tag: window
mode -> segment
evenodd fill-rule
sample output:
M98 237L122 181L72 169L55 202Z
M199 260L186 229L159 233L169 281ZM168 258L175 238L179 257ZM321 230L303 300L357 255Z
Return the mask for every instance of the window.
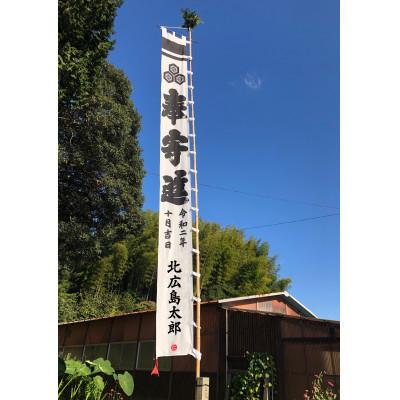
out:
M84 360L94 360L101 357L105 359L106 359L107 355L108 345L106 344L97 344L95 345L86 345L84 351Z
M81 360L83 351L83 346L68 346L70 347L65 347L63 348L62 357L65 358L69 358L79 360Z
M139 343L138 357L137 364L137 370L152 370L154 366L155 352L155 341L144 341ZM163 357L159 359L158 366L159 371L170 371L171 367L171 357Z
M135 365L136 359L136 350L137 342L125 342L123 343L110 343L110 346L108 358L110 361L114 369L119 370L133 370Z

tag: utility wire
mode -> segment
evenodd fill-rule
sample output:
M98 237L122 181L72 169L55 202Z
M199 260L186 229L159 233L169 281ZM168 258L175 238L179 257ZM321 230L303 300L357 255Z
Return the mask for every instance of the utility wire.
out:
M339 210L339 207L337 207L310 202L304 202L306 201L288 199L267 195L249 192L243 191L236 189L232 188L228 188L204 183L199 183L199 186L207 187L213 189L217 190L230 192L250 196L269 199L274 200L294 203L306 205L322 208L327 208ZM159 176L159 174L148 172L147 175Z
M330 214L313 217L309 217L301 219L286 221L275 223L262 225L240 228L242 230L257 229L267 227L277 226L280 225L289 224L307 221L313 220L330 217L340 215L340 213L333 213L335 214Z

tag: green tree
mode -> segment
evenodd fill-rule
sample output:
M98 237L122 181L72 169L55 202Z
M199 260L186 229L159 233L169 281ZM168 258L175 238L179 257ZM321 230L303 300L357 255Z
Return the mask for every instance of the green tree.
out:
M122 0L99 0L95 1L83 0L58 0L58 22L59 26L58 37L58 62L59 76L58 83L59 103L72 106L83 102L92 92L96 76L102 63L106 58L114 43L110 38L113 32L113 25L118 9L122 4Z
M111 248L110 253L100 259L91 272L84 292L78 295L68 292L68 288L60 284L59 307L59 320L64 321L119 314L119 313L153 307L156 293L158 241L158 212L146 211L141 214L144 221L143 231L136 235L128 235L124 241L116 242ZM206 300L274 292L286 290L291 282L290 278L280 278L276 258L270 255L268 243L251 238L246 239L242 231L234 227L222 228L219 224L201 221L200 226L200 234L202 299Z
M121 0L101 0L94 2L83 0L71 1L59 0L59 236L59 259L60 281L70 281L69 292L81 291L96 274L96 268L106 267L104 259L113 253L113 245L124 240L127 235L136 235L141 231L142 222L140 210L143 202L141 186L144 173L138 140L138 133L140 129L140 118L130 98L132 86L124 74L105 60L113 44L111 37L113 24L117 9L121 4ZM119 271L119 280L124 271ZM99 270L98 276L103 276Z
M89 272L89 277L87 280L85 287L86 290L97 290L102 288L112 292L119 291L120 287L121 281L127 270L128 252L125 242L117 242L112 247L111 254L101 259L98 263L93 265Z
M141 190L141 185L144 172L137 135L140 127L140 119L129 97L131 92L130 84L122 72L103 61L102 68L102 76L98 79L95 94L89 98L86 105L74 110L73 114L65 117L74 124L71 126L59 125L59 245L60 265L69 269L73 274L72 279L76 286L80 287L87 277L91 268L96 267L100 259L110 252L113 243L123 240L127 235L139 232L142 226L140 211L143 200Z
M141 234L137 236L130 236L127 240L127 245L129 254L128 259L128 272L125 276L123 287L125 290L129 290L133 292L139 297L148 300L150 299L155 300L156 286L156 278L158 259L158 213L150 211L143 212L144 225Z
M276 257L269 255L269 244L252 238L246 239L242 231L234 227L222 228L219 224L200 221L200 240L202 299L214 299L226 297L268 293L287 289L291 282L290 278L281 279L278 275L279 269L276 263ZM140 297L145 298L149 291L149 284L155 286L156 282L158 230L158 214L147 210L143 215L145 222L142 234L135 238L127 240L127 245L129 253L125 288L132 290Z

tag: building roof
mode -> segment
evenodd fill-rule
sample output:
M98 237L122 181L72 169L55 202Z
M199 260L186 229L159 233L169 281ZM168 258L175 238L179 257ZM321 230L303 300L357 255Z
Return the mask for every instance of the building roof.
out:
M233 298L224 299L218 300L218 303L227 303L240 301L244 300L261 299L271 297L285 297L285 301L295 309L302 316L315 318L319 318L315 314L294 297L286 291L282 292L278 292L266 294L248 296Z
M235 302L239 302L245 300L253 300L266 298L271 297L283 297L285 302L291 306L292 306L294 310L298 312L302 317L319 319L316 315L295 298L286 291L281 292L277 292L273 293L256 295L231 298L216 300L203 301L201 304L203 305L210 304L221 304L222 307L225 304ZM113 315L80 320L67 322L59 323L59 325L66 325L74 323L79 323L110 318L121 317L136 314L152 312L156 311L156 308L146 310L134 311Z

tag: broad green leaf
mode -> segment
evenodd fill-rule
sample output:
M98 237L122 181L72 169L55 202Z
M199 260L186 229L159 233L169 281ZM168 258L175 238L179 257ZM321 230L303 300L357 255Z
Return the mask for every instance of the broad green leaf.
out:
M98 390L101 392L103 391L105 386L103 378L100 376L98 375L93 378L93 382Z
M132 395L134 387L134 383L132 375L129 372L125 371L124 374L118 374L118 381L122 389L127 396L128 396Z
M66 370L65 368L65 373L70 375L77 376L86 376L90 374L91 372L89 367L79 361L70 359L69 360L65 360Z
M114 368L111 366L111 362L108 360L104 360L103 358L99 358L93 361L88 361L86 362L94 367L94 369L93 373L101 372L107 375L113 375L115 372Z

